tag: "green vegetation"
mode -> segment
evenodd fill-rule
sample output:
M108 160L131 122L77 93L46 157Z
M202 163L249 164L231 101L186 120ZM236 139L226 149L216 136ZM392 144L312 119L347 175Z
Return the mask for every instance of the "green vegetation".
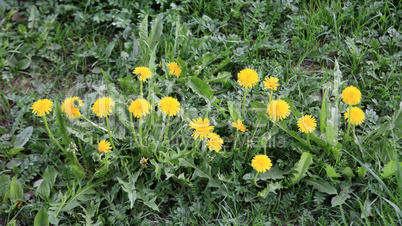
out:
M402 6L395 1L231 1L176 1L166 0L150 1L96 0L82 1L30 0L26 1L0 0L0 225L131 225L144 224L191 225L210 224L231 225L266 224L283 225L402 225L402 102L401 98ZM361 125L349 125L344 115L349 107L342 99L342 90L353 85L361 91L361 102L356 105L363 110L365 118ZM200 117L209 119L214 132L224 141L220 152L212 150L208 140L193 139L189 122ZM283 100L290 106L290 115L279 121L273 121L266 109L272 94L272 100ZM76 96L82 98L81 117L74 119L67 118L62 105L66 98ZM109 96L116 104L107 118L96 117L92 109L96 99ZM239 71L249 67L258 73L259 83L246 91L237 81ZM150 114L138 119L129 112L130 102L142 97L151 104ZM175 116L166 117L157 105L166 96L176 98L180 104L180 112ZM296 121L306 113L316 119L317 127L310 135L300 132ZM254 156L266 154L272 162L272 169L257 174L251 163ZM38 117L31 108L39 99L50 99L54 104L52 111L43 117ZM143 66L149 68L153 75L142 84L133 70ZM264 88L263 80L271 76L279 79L278 89L272 92ZM111 141L112 151L105 153L97 150L100 140ZM181 69L180 77L168 73L170 62L176 62ZM240 118L248 130L242 133L231 125Z

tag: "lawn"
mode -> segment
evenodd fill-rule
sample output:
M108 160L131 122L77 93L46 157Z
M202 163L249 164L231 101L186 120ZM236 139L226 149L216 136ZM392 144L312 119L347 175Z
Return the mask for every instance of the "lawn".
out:
M30 0L26 1L0 0L0 225L294 225L402 225L402 89L401 85L402 71L402 4L397 1L303 1L299 0L269 1L189 1L158 0L154 1L93 0L85 1Z

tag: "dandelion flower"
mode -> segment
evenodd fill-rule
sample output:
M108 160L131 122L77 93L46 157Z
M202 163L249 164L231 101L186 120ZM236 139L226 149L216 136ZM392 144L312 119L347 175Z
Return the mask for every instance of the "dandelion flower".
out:
M264 89L277 90L277 88L279 85L278 83L279 79L274 77L268 77L270 78L265 78L264 82L263 80L264 85Z
M316 119L310 115L304 115L298 120L297 124L299 128L299 132L300 131L304 133L310 133L314 131L317 125L316 123Z
M247 130L244 124L243 124L241 119L238 119L237 122L233 122L232 125L232 127L236 128L237 130L243 132L247 131Z
M252 163L251 164L254 169L258 172L266 173L265 172L265 171L270 170L272 166L272 165L271 161L269 157L265 155L257 155L252 159Z
M81 112L80 114L79 108L84 106L84 104L80 98L78 97L72 97L70 98L66 98L62 105L62 111L66 114L68 118L73 119L81 117Z
M282 100L272 100L268 105L267 113L269 113L270 118L274 120L274 121L278 121L286 118L290 113L290 108L287 102L286 102Z
M31 106L32 112L32 113L37 115L38 116L43 116L51 112L53 107L53 103L51 100L47 99L40 99L33 103L32 108Z
M158 104L159 109L166 115L172 116L176 116L177 113L180 112L180 104L177 99L170 97L165 97L161 99Z
M197 139L199 137L201 139L207 138L209 133L212 133L214 126L210 126L210 120L207 118L203 119L200 117L201 118L194 119L189 123L190 128L195 129L195 130L192 136L193 136L194 139Z
M169 63L168 62L169 73L170 74L174 75L178 77L180 76L182 70L177 63L173 62Z
M145 116L150 113L151 106L149 102L147 100L143 98L139 98L134 101L132 101L129 107L129 112L132 113L134 117L139 118Z
M362 124L365 118L364 113L359 107L351 107L350 118L350 123L354 125L358 125ZM349 114L350 108L348 108L346 114L345 112L344 117L347 121L349 117Z
M214 133L209 133L208 136L207 145L209 148L218 152L222 149L223 140L218 134Z
M102 97L95 101L94 106L93 104L92 111L99 117L107 117L113 110L113 108L115 105L114 101L109 97Z
M102 140L98 142L98 151L107 153L108 152L112 149L110 142L109 142L105 140Z
M353 86L348 86L350 87L345 88L342 93L342 98L345 103L351 106L360 103L361 99L361 93L358 88L357 88Z
M133 70L133 74L139 74L140 76L140 78L138 78L142 81L145 81L146 79L151 77L152 75L152 74L149 68L147 67L136 67L134 71Z
M252 69L247 68L242 70L238 73L238 83L245 88L250 88L254 87L257 83L259 79L258 75L256 71Z

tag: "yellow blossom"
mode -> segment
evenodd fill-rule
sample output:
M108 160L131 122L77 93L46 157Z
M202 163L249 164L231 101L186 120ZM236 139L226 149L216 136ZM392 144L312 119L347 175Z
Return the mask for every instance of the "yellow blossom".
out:
M182 70L177 63L173 62L169 63L167 65L169 69L169 74L175 75L175 76L179 77L181 73Z
M236 128L237 130L243 132L247 131L247 130L244 124L243 124L241 119L238 119L237 122L233 122L232 125L232 127Z
M177 113L180 112L180 104L177 99L170 97L165 97L161 99L158 104L159 109L166 115L172 116L176 116Z
M287 102L286 102L282 100L272 100L268 105L267 113L269 113L270 118L274 120L274 121L278 121L286 118L290 113L290 108Z
M70 98L66 98L62 105L62 110L67 116L69 118L73 119L81 117L81 113L80 113L79 109L85 105L79 97L72 97Z
M265 78L264 82L263 80L264 85L264 89L277 90L277 88L279 85L278 83L279 79L274 77L267 77L269 78Z
M254 169L258 172L260 172L264 173L268 170L271 169L272 165L271 161L269 157L265 155L257 155L252 159L252 163L251 164Z
M201 118L193 119L191 123L190 121L189 127L195 130L192 136L193 136L194 139L197 139L199 137L201 139L207 138L209 133L210 133L213 131L214 127L209 125L210 124L210 120L207 118L203 119L200 117Z
M152 75L152 73L148 67L136 67L134 71L133 70L133 74L139 74L140 76L140 78L138 78L142 81L145 81L146 79L151 77Z
M37 115L38 116L43 116L51 112L53 107L53 103L51 100L47 99L40 99L35 102L31 108L32 109L32 113Z
M238 73L238 82L242 87L246 88L250 88L254 87L257 83L259 79L258 75L256 71L252 69L247 68L242 70Z
M113 108L115 105L114 101L109 97L102 97L95 101L94 106L93 104L92 111L99 117L107 117L113 110Z
M129 107L129 112L133 114L134 117L139 118L145 116L150 113L151 106L149 102L145 99L143 98L139 98L132 102L131 103Z

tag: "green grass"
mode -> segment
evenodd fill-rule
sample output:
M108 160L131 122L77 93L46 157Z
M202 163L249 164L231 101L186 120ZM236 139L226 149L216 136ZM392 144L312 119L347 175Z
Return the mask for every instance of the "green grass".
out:
M0 224L44 225L48 219L52 224L144 224L191 225L208 224L231 225L301 224L334 225L398 225L402 223L401 198L402 188L401 151L402 123L401 78L402 30L399 22L402 9L395 1L285 1L281 2L253 1L123 1L34 1L20 2L0 0ZM79 96L86 105L79 111L97 126L83 119L71 120L56 108L46 116L51 132L68 154L63 154L47 132L42 118L32 114L31 106L38 99L48 98L61 105L66 97ZM128 111L129 102L139 97L140 83L132 71L138 66L148 66L153 77L145 82L143 95L152 105L151 115L132 121L138 136L141 124L142 145L135 141ZM347 108L340 95L343 89L351 85L358 87L363 95L360 106L365 114L364 124L351 129L351 141L345 142L347 123L343 116ZM110 96L117 102L114 111L109 117L111 134L117 150L104 155L97 152L97 141L109 138L105 121L95 116L91 109L94 102L102 96ZM272 98L286 100L291 106L291 115L274 126L266 113L270 92L264 89L262 80L270 76L278 77L280 85ZM198 117L208 118L224 142L221 152L210 151L206 144L193 139L188 124ZM237 73L245 68L252 68L259 74L260 82L247 92L245 117L242 112L244 89L237 82ZM158 108L158 103L165 95L177 98L181 105L181 113L169 119L169 128L166 134L167 119ZM317 129L310 137L312 148L307 145L307 136L298 131L297 118L309 113L317 119ZM266 152L274 166L266 173L260 173L257 179L258 188L254 183L256 172L251 165L252 157ZM167 63L176 61L182 69L180 78L170 75ZM240 134L230 125L239 117L249 130ZM25 18L16 22L13 16L17 12ZM149 158L146 165L140 163L141 157ZM167 134L169 144L162 144Z

